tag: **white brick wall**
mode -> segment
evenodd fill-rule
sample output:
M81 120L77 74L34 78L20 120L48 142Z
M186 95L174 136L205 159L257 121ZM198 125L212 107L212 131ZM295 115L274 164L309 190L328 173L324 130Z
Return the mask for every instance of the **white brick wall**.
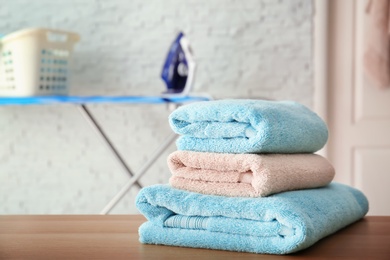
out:
M209 93L218 98L233 97L263 97L277 99L293 99L311 107L313 90L312 29L313 2L305 0L230 0L166 0L162 1L122 0L72 0L64 1L42 0L0 0L0 33L7 33L26 27L52 27L79 32L82 38L75 50L72 95L157 95L165 89L159 77L162 64L169 46L177 31L183 30L191 41L198 64L195 91ZM121 169L73 105L53 105L49 106L24 106L0 107L0 134L2 141L0 148L0 214L79 214L98 213L128 179ZM171 132L166 119L170 112L162 105L88 105L133 170L139 169L150 153ZM145 185L168 182L169 174L166 164L166 156L175 149L173 145L141 181ZM134 188L112 213L137 213L133 202L138 189Z

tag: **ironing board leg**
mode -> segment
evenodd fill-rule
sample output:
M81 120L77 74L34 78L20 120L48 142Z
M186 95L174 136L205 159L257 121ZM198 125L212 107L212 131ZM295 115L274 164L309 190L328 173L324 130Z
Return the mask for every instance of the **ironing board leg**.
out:
M138 180L155 162L168 147L177 139L177 135L173 132L166 140L166 141L157 148L154 152L150 158L136 174L131 177L131 178L122 188L111 200L104 208L100 213L101 214L108 214L116 205L131 188Z
M115 158L119 163L122 167L122 168L130 177L134 176L134 174L130 168L109 139L108 137L100 126L87 107L83 104L79 105L81 106L78 106L80 112L91 127L111 152ZM142 188L142 186L137 182L139 181L135 181L134 183L138 188Z

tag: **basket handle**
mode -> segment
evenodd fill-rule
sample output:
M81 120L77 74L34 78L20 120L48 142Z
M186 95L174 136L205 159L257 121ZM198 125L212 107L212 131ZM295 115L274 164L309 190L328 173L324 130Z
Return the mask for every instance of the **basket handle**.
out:
M79 42L80 38L79 34L72 32L55 29L43 28L29 28L11 33L7 35L4 35L3 38L0 38L0 43L4 43L10 41L12 41L21 37L25 37L31 35L35 36L33 37L38 37L43 40L43 39L50 42L74 43Z
M76 33L59 30L57 30L47 29L46 32L45 31L47 41L52 42L64 42L62 43L69 42L77 42L80 40L80 36L77 34Z

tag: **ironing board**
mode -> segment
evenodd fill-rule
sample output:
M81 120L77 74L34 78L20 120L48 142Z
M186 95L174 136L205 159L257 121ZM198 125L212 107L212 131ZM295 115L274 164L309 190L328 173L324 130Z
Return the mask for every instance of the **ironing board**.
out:
M138 172L133 172L108 137L91 112L86 105L89 104L106 103L127 104L174 104L175 108L186 103L211 100L211 97L201 96L194 96L171 96L167 97L161 96L48 96L26 97L0 97L0 105L38 105L61 104L76 104L78 107L80 112L95 132L102 140L124 171L129 175L130 179L103 209L100 213L103 214L108 214L130 189L134 185L141 189L143 187L138 181L155 162L168 147L176 140L177 136L173 131L169 136L153 153L150 158L141 168Z

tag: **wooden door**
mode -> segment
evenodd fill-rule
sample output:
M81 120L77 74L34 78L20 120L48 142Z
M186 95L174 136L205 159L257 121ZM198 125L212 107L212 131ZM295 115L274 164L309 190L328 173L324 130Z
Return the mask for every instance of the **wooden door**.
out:
M329 39L328 46L329 55L328 78L329 82L328 103L328 120L330 135L327 150L327 156L336 168L335 180L361 189L368 197L370 204L369 215L390 215L390 89L381 90L373 86L366 77L363 70L363 58L366 17L365 10L366 0L331 0L329 4Z

